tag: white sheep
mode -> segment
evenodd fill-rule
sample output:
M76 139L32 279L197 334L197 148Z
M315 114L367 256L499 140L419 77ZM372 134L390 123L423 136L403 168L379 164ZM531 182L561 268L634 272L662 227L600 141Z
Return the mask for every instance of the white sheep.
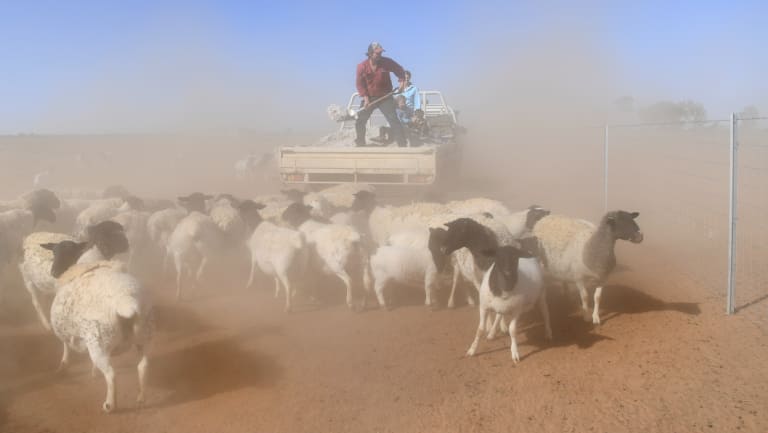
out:
M516 326L519 315L531 309L534 305L538 305L544 320L546 338L551 340L552 336L541 268L538 261L530 252L510 246L504 246L493 250L487 250L482 253L493 256L493 262L489 268L484 274L479 294L479 322L474 339L466 354L471 357L475 355L481 334L486 330L486 324L487 314L492 311L496 313L496 319L488 337L492 339L498 323L503 314L510 317L508 330L511 341L511 357L516 364L520 359L516 339Z
M249 223L254 229L247 244L251 255L251 266L246 288L250 287L253 283L256 267L269 276L273 277L275 282L275 297L279 296L281 285L284 289L285 297L285 311L289 313L292 309L292 299L299 282L307 268L309 256L309 248L303 235L300 231L278 226L270 221L262 220L257 217L259 209L264 206L249 200L241 204L241 209L250 212L252 217L248 219Z
M434 306L433 299L437 291L438 275L428 251L423 249L395 246L383 246L378 248L370 260L371 272L374 284L374 289L379 305L383 308L389 308L383 291L390 283L394 282L415 287L419 287L425 289L425 306Z
M385 245L390 236L398 231L416 228L422 228L427 227L432 219L437 215L444 215L452 213L447 206L437 203L420 202L398 207L387 206L377 207L370 212L369 221L369 228L372 239L377 245Z
M576 285L579 291L584 319L600 325L599 307L604 281L616 265L614 249L616 240L620 239L638 243L642 242L643 235L635 220L640 214L636 212L631 213L619 210L609 212L603 216L598 227L587 221L556 215L550 215L543 218L533 227L533 234L539 239L545 273L548 277L565 284L572 283ZM595 287L594 298L594 308L590 318L587 287Z
M303 233L311 249L315 253L311 256L316 259L313 264L317 268L328 274L337 276L343 283L346 289L346 303L349 308L354 308L353 299L353 279L360 277L365 280L364 274L368 268L368 257L362 243L361 235L351 226L318 221L312 218L310 206L299 203L294 203L286 209L283 215L283 220Z
M122 265L109 262L99 262L89 264L75 265L62 274L57 274L59 287L51 307L51 323L54 333L62 343L63 349L59 370L64 371L69 363L70 349L79 352L87 351L94 366L102 372L107 386L106 398L102 406L104 412L111 412L117 407L115 386L115 373L110 357L134 346L140 358L137 367L139 386L137 405L144 402L148 361L145 349L150 342L154 326L152 309L148 294L137 279L126 273ZM57 246L52 246L55 262L58 258Z
M149 242L149 236L147 230L147 223L150 213L132 209L127 211L121 212L110 219L120 224L123 228L129 244L127 265L129 270L134 270L135 260L138 254L145 250Z
M206 266L214 257L217 251L221 250L223 239L219 228L209 216L196 211L193 211L183 218L176 226L170 236L166 248L166 254L173 259L176 273L176 301L181 300L182 290L182 281L185 269L191 271L192 261L199 260L194 280L199 284Z
M88 228L88 242L76 243L71 236L59 233L41 232L36 232L29 235L23 240L23 260L18 266L26 289L30 295L35 310L42 324L48 330L52 329L40 302L40 296L51 296L55 294L56 288L55 280L51 275L54 262L53 253L43 245L61 244L62 249L66 248L72 251L67 256L72 257L79 263L88 263L108 259L128 249L128 242L121 226L111 221L107 221ZM72 264L61 261L60 266L67 266Z
M499 201L481 197L476 197L463 200L452 201L447 203L446 207L456 214L463 215L477 214L480 213L487 212L498 218L499 217L507 215L511 213L505 205Z
M74 235L79 238L84 238L86 234L85 231L87 227L110 219L123 212L130 210L143 210L143 204L141 200L135 197L126 197L125 199L119 198L108 198L94 203L79 213L76 219Z

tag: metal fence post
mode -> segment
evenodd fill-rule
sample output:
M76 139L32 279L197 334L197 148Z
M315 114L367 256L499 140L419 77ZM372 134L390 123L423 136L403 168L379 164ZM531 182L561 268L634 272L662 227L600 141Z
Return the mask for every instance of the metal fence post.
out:
M728 272L727 299L726 313L729 315L734 313L735 309L734 301L735 279L735 262L736 226L737 216L736 212L737 188L737 126L735 113L731 113L730 120L730 179L729 202L729 227Z
M603 177L604 185L604 213L608 212L608 156L608 146L609 144L608 139L608 135L609 127L607 123L604 126L604 148L603 146L604 153L603 157L604 161L604 179Z

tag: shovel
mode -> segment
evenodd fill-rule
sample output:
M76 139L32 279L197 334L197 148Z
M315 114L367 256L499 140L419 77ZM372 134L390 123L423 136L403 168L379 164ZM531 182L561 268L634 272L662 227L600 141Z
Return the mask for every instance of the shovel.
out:
M394 95L400 93L399 90L394 90L370 102L368 106L357 110L353 109L349 109L347 113L343 116L336 121L356 120L361 112L374 109L377 104L385 99Z

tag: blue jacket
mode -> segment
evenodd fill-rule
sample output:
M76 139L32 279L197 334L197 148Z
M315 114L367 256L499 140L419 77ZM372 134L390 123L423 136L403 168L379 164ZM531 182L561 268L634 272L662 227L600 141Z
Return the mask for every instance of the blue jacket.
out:
M411 110L422 109L421 104L420 94L418 89L411 83L401 94L406 98L406 104Z

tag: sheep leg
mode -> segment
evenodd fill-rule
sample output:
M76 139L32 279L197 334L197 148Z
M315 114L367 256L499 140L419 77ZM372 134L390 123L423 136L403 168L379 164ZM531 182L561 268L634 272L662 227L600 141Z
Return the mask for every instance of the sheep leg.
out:
M373 291L373 281L371 273L370 266L368 260L366 260L363 269L363 283L365 291L365 295L363 297L361 307L362 310L365 310L367 306L367 300L368 294Z
M38 316L45 329L49 331L52 331L51 325L45 314L43 309L40 303L38 294L36 289L34 287L28 290L31 296L33 305Z
M292 300L293 290L288 279L285 275L278 275L279 281L283 286L285 290L285 298L286 296L285 305L285 312L292 312Z
M593 324L600 325L599 308L602 290L602 286L598 286L595 291L594 296L594 308L592 316L592 320Z
M198 285L201 283L201 279L205 268L208 263L208 257L203 255L199 266L196 273L196 282Z
M509 324L509 334L511 341L511 346L510 348L512 360L517 364L520 360L516 338L515 333L516 335L516 325L517 317L514 317Z
M346 300L347 306L351 309L353 308L352 289L352 283L351 278L347 272L342 269L335 274L341 279L344 284L346 288Z
M176 272L176 300L177 302L181 300L182 283L183 273L184 268L182 258L180 254L174 253L174 264Z
M501 314L497 312L489 331L488 331L487 335L487 339L490 340L494 339L496 335L496 330L497 330L499 326L500 320L502 318L502 314Z
M541 295L538 301L538 305L542 316L544 321L545 331L545 336L547 340L552 340L552 333L549 313L546 298L546 293L543 289Z
M466 356L474 356L476 352L479 341L481 336L485 331L485 324L486 320L487 312L485 308L481 306L479 309L479 322L475 337L470 347L466 352Z
M138 405L143 405L145 400L146 376L148 363L148 359L146 354L142 345L136 345L137 352L140 359L137 365L137 369L139 382L139 390L136 401Z
M588 293L586 288L583 282L577 281L576 283L578 288L582 306L582 314L585 321L589 322L592 320L589 309L588 302Z
M61 373L65 372L69 365L69 347L66 342L62 342L63 344L63 353L62 358L58 367L56 371L57 373Z
M460 273L458 266L453 267L452 285L450 294L447 306L450 308L455 308L454 297L456 289L458 284Z
M248 289L252 286L255 275L256 262L255 261L251 261L249 277L248 278L245 288Z
M437 288L438 282L438 277L435 269L434 272L428 271L425 280L425 305L429 307L436 307L436 303L434 303L433 299L438 290Z
M385 300L384 293L384 289L387 283L387 279L382 277L377 277L379 278L375 278L374 290L379 304L382 309L389 309Z
M109 355L103 351L94 338L92 343L88 343L88 350L91 360L102 373L105 379L107 387L107 392L106 399L102 407L104 411L108 413L113 411L116 407L115 392L115 374L110 362Z

